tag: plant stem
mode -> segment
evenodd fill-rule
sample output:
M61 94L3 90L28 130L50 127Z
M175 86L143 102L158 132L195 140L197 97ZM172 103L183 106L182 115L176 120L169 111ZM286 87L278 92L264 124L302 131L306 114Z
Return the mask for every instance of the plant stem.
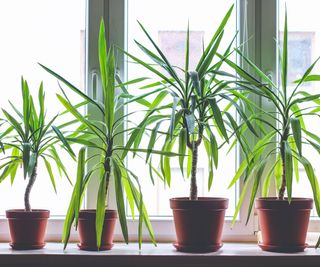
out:
M192 144L187 144L189 148L192 152L192 164L191 173L190 190L190 194L189 199L192 200L197 200L198 198L197 181L196 177L197 173L198 153L198 148L202 141L204 128L202 124L200 124L199 127L198 139L196 141L194 140L190 143Z
M281 144L280 149L282 165L282 179L281 186L279 190L278 197L279 200L283 200L284 199L284 195L286 188L286 175L285 168L286 170L285 159L285 153L284 149L285 149L284 145L284 141L282 141Z
M108 191L110 179L111 170L110 159L112 155L113 141L113 140L114 139L110 138L108 143L108 147L106 152L106 156L104 164L104 167L106 175L105 177L106 181L106 193L107 195Z
M31 212L30 199L30 193L37 176L37 162L36 162L28 183L26 188L24 197L25 211Z
M197 182L196 178L197 172L198 152L198 146L194 140L192 143L192 166L191 173L190 192L190 200L197 200L198 198Z
M105 164L105 170L106 176L105 174L106 184L106 195L108 192L108 190L110 179L111 168L110 163L110 158L107 158Z
M289 133L289 129L287 126L287 120L285 120L284 119L283 124L285 127L283 130L282 138L281 139L280 150L282 166L282 180L278 195L278 199L283 201L286 188L286 172L285 153L285 143L287 142Z

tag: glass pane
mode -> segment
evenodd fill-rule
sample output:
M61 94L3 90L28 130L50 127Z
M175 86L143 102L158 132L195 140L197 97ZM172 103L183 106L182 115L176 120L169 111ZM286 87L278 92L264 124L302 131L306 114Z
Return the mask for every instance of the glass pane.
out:
M66 1L48 0L9 0L0 2L0 30L1 34L0 51L0 69L1 77L0 81L1 93L0 106L10 109L7 101L11 100L20 110L21 106L21 96L20 79L22 75L28 81L30 89L36 100L40 82L43 81L46 97L47 118L51 118L63 110L56 97L56 93L60 92L56 79L45 72L36 62L40 62L61 74L77 86L83 88L84 80L85 42L85 0L70 0ZM63 176L61 179L52 160L51 164L56 178L57 194L55 194L45 167L41 160L38 170L38 176L31 194L31 207L36 208L43 208L50 209L52 215L65 215L68 203L72 191L72 187ZM0 185L0 193L2 201L0 203L0 214L4 214L7 208L23 208L23 198L26 181L23 180L22 172L20 169L15 181L11 187L9 178ZM62 160L66 166L71 179L75 179L76 164L67 154L59 151Z
M166 56L173 66L184 67L185 55L185 43L187 26L189 20L190 28L190 70L194 70L203 50L203 45L207 45L226 12L235 1L231 0L223 1L201 0L196 1L188 0L181 1L177 0L150 1L146 0L128 0L128 49L130 53L150 63L150 59L146 58L134 41L135 39L150 49L152 46L138 25L137 20L141 22ZM189 186L190 180L182 177L177 159L173 159L171 165L171 188L165 188L164 183L155 177L155 187L149 179L148 165L144 164L146 160L136 157L128 159L128 165L138 176L142 182L145 203L151 216L171 216L172 212L169 206L169 197L184 197L189 196ZM227 149L222 149L219 160L219 169L214 171L214 177L212 189L208 192L208 164L204 148L199 152L198 171L197 175L199 196L221 196L228 197L230 202L227 215L232 216L234 212L236 199L236 188L226 189L234 174L236 165L236 152L232 151L226 156ZM225 31L220 53L223 53L236 33L236 11L234 10ZM149 72L140 66L128 63L128 80L139 77L151 77ZM146 92L134 86L129 86L129 92L139 95ZM142 108L136 104L130 104L127 112L133 112ZM139 113L130 119L137 123L143 118ZM147 147L149 138L144 138L141 147ZM158 139L156 148L161 150L162 141ZM178 75L182 74L177 69ZM220 145L221 140L217 140Z
M320 21L316 19L318 15L318 11L320 7L319 1L315 0L307 0L303 2L296 0L285 1L283 0L279 2L279 28L280 42L283 38L283 34L285 11L285 2L287 6L288 18L288 73L289 87L292 91L295 85L292 82L302 77L302 76L307 69L320 55ZM293 190L293 195L297 197L312 197L312 190L308 179L302 165L299 165L299 186L296 185L297 181L295 183ZM320 168L318 163L319 159L319 154L311 147L304 144L303 147L303 155L312 163L318 178L320 177ZM314 116L304 116L304 120L308 130L320 136L319 118ZM308 82L303 85L303 91L309 92L313 94L319 92L319 85L315 82ZM312 106L312 102L309 104L305 104L298 106L301 108L307 108ZM314 68L314 73L317 73L319 65Z

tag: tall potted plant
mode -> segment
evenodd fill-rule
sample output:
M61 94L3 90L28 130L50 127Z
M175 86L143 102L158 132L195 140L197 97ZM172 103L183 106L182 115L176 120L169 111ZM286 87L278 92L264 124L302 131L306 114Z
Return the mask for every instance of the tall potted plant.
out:
M227 108L221 112L221 102L225 100L238 109L250 128L254 129L237 103L240 95L228 86L234 82L221 79L226 73L220 70L223 60L219 60L214 63L218 49L224 34L224 28L233 10L233 5L228 11L222 21L202 55L198 63L195 71L190 71L189 66L190 51L189 46L189 26L186 35L185 64L183 69L173 66L143 26L139 23L141 28L156 52L153 52L139 42L135 41L138 46L155 64L149 64L127 52L123 51L130 59L141 65L160 78L159 82L143 87L151 89L149 95L155 95L155 100L148 110L144 119L128 140L127 147L135 147L139 145L139 140L143 134L151 125L156 124L150 135L149 148L154 147L159 133L165 133L165 138L162 150L169 152L173 150L175 142L178 140L179 154L189 154L188 176L191 176L190 183L190 193L188 197L170 199L170 205L173 210L177 241L174 245L178 251L201 252L217 251L222 245L221 240L225 211L228 206L228 198L218 198L198 197L197 182L197 169L199 146L204 145L207 153L209 174L208 181L208 188L211 189L213 174L213 165L218 166L218 146L215 134L219 132L225 140L229 142L228 124L233 132L239 127ZM160 167L166 183L170 186L171 179L170 160L165 156L161 156ZM161 100L165 95L172 96L172 102L162 104ZM181 171L184 175L184 157L180 155L179 162ZM161 130L160 125L165 125L166 121L170 121L167 131ZM225 56L229 54L233 40L224 53ZM161 115L156 114L161 109ZM214 127L218 131L213 131Z
M253 178L253 183L248 214L249 218L259 186L262 186L262 198L256 198L255 205L258 213L260 227L262 234L262 243L258 245L265 251L290 252L303 251L307 245L305 244L310 214L314 201L318 215L320 215L320 195L318 182L312 164L303 154L303 146L309 145L319 152L319 138L308 130L308 126L304 120L304 116L318 116L320 94L313 94L305 92L302 85L307 82L315 80L317 76L310 75L319 58L307 69L302 78L295 82L292 90L288 88L287 74L289 69L288 60L288 39L287 16L286 12L284 26L282 50L280 54L281 84L278 86L251 61L238 50L237 51L243 60L248 64L261 80L255 78L239 66L227 59L227 63L236 70L241 79L238 83L243 89L267 99L274 107L277 113L269 113L262 110L254 117L267 127L269 132L262 136L247 157L240 166L230 185L231 186L243 176L245 185L236 210L235 218L238 212L248 185ZM313 191L313 199L307 198L296 198L292 197L293 176L299 177L299 163L303 166ZM267 197L272 177L274 177L278 197ZM316 106L310 106L311 101L316 101ZM269 119L276 121L276 125L272 124Z
M97 121L88 119L78 112L66 96L58 95L58 98L65 108L79 120L87 129L84 136L73 139L73 141L84 145L97 151L94 155L86 159L85 154L85 148L81 148L78 158L78 170L77 179L66 217L63 235L63 241L66 248L67 245L71 227L74 221L77 229L78 226L80 237L79 249L90 250L108 250L112 248L113 244L113 232L117 215L118 214L123 235L125 242L128 243L128 231L125 208L125 201L124 197L126 193L132 215L134 217L134 204L139 212L139 221L138 234L140 247L142 240L142 224L145 223L153 243L155 243L154 235L143 200L139 181L136 175L126 167L124 159L120 157L122 152L134 151L135 152L147 152L162 154L169 156L177 155L175 153L135 148L129 148L116 144L115 140L119 135L127 132L130 134L131 129L120 130L130 114L121 115L117 117L117 113L129 102L124 102L116 91L116 88L120 87L124 89L124 84L119 84L115 71L115 62L114 49L112 46L107 51L104 22L101 19L98 52L99 52L100 70L103 94L103 103L93 99L78 89L58 74L44 66L40 65L50 73L57 78L70 89L82 97L102 115L103 121ZM99 189L97 193L97 201L95 210L80 210L83 196L89 181L97 172L99 176ZM106 197L110 188L109 183L112 178L114 179L114 189L116 198L117 214L115 210L106 209L108 205ZM100 156L99 162L85 172L85 163Z
M30 93L27 81L22 78L21 82L22 86L22 99L23 107L20 112L13 103L9 102L13 109L12 113L2 108L4 116L5 125L8 125L1 136L4 151L11 154L4 158L5 163L1 164L0 168L2 172L0 176L0 182L10 177L12 184L17 175L19 167L23 166L23 177L28 180L24 196L24 209L14 209L5 211L8 219L11 237L11 241L10 246L15 249L39 249L45 246L44 240L47 222L49 215L49 210L32 209L30 203L30 194L37 177L37 171L40 160L44 162L50 179L54 189L56 192L56 186L51 164L51 160L55 161L58 171L62 173L69 179L68 174L64 165L57 152L57 147L61 141L65 148L72 157L75 157L74 153L66 140L62 131L63 125L55 127L54 124L59 115L54 116L52 119L48 120L46 115L45 104L45 95L42 82L38 92L39 107L37 112L32 96Z

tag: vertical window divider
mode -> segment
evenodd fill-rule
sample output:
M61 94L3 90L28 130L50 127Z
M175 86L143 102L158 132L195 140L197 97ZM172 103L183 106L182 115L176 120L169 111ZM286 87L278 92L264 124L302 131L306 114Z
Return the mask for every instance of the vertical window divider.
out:
M100 80L99 66L98 51L98 42L100 19L104 17L104 8L107 3L103 0L99 0L91 1L87 0L87 19L86 42L86 88L86 93L98 100L102 102L102 90ZM96 205L97 194L99 183L99 178L97 175L94 179L90 179L85 197L84 208L95 209ZM89 115L89 119L100 120L102 119L101 116L92 106L88 105L85 113ZM95 151L94 152L92 148L88 149L88 156L93 155ZM89 162L88 164L96 165L98 159ZM93 79L97 79L94 84Z

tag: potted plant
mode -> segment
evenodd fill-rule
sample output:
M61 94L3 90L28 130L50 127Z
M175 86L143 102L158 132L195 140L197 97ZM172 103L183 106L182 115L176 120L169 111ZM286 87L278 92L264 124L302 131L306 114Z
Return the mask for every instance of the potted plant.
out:
M230 134L227 125L235 132L238 126L232 115L228 111L228 107L222 111L220 105L224 100L239 110L248 127L253 128L237 101L242 96L228 86L235 81L227 81L219 78L228 74L220 70L223 60L215 61L217 51L224 34L224 28L232 12L233 5L228 11L202 55L194 72L189 70L189 55L193 52L189 50L189 26L186 34L185 65L183 69L172 65L144 27L139 23L142 30L152 45L156 52L153 52L136 40L138 47L155 63L149 64L127 52L123 51L130 59L146 68L161 80L150 85L144 86L144 90L150 89L149 95L155 95L153 104L147 112L143 121L128 140L127 147L135 147L139 145L139 139L151 125L155 125L150 135L149 148L154 147L158 139L158 133L164 134L165 138L162 150L169 152L173 150L175 142L178 141L179 153L179 163L182 174L184 174L184 154L189 154L187 177L191 176L190 183L190 193L188 197L170 199L170 205L173 210L173 214L177 238L177 242L174 245L178 251L199 252L217 251L222 245L221 239L225 212L228 206L228 199L224 198L198 197L197 186L197 167L199 147L203 144L207 153L209 174L208 181L208 188L211 189L213 174L213 165L218 166L218 146L215 134L219 132L225 140L229 142ZM170 186L171 177L170 162L168 157L162 154L160 162L161 171L167 184ZM172 101L162 104L161 100L166 96L172 96ZM234 40L233 39L223 55L228 55ZM160 124L165 125L169 120L169 127L161 131ZM154 115L160 110L160 115ZM213 131L214 127L218 131ZM147 158L151 163L151 158Z
M72 224L75 223L75 227L79 229L80 239L79 249L90 250L108 250L112 248L113 244L113 231L116 218L118 213L120 224L125 242L128 243L128 231L126 217L124 196L126 194L132 215L134 217L134 204L139 212L139 221L138 234L140 247L142 240L142 224L144 223L150 235L152 242L155 243L153 231L145 207L138 178L134 173L127 168L124 160L120 154L125 151L142 152L148 152L172 156L176 155L175 153L135 148L128 148L117 144L115 140L119 135L127 132L130 136L131 129L120 130L124 123L129 118L130 114L121 115L117 117L118 113L129 101L123 102L121 95L116 92L116 88L121 88L125 91L125 84L117 82L119 77L115 73L115 63L114 48L111 46L107 51L104 22L101 19L98 50L99 54L101 81L103 93L103 103L93 99L78 89L55 72L42 65L43 68L57 78L70 89L80 95L102 115L103 120L99 121L85 118L70 102L66 96L57 95L60 101L66 109L78 119L87 129L85 136L73 139L73 141L84 145L97 151L90 158L86 158L85 153L85 147L80 150L78 158L78 168L77 179L66 217L63 235L63 241L66 249ZM99 176L99 189L97 193L97 202L95 210L80 210L84 192L89 181L97 172ZM114 179L114 189L116 198L117 212L115 210L105 209L108 205L106 197L110 188L109 183L112 178ZM85 163L100 156L99 162L85 172ZM130 101L135 101L139 99L133 99Z
M5 119L5 125L8 125L1 136L2 140L2 147L5 153L12 153L2 159L6 162L1 164L0 168L2 172L0 176L0 183L9 176L12 184L17 175L19 167L22 166L24 179L28 179L24 197L24 209L17 209L7 210L6 214L9 224L11 239L10 246L15 249L39 249L44 247L44 241L47 222L49 215L49 210L32 209L30 203L30 194L37 177L37 170L40 160L43 161L54 189L56 191L55 181L50 160L54 161L60 173L62 173L69 179L68 174L64 165L57 152L57 146L61 142L72 157L75 157L74 153L65 138L62 128L70 123L59 126L53 126L59 115L54 116L52 119L48 120L46 115L45 104L45 95L42 82L38 92L39 105L38 112L35 107L32 95L30 93L27 81L22 78L21 82L22 86L22 97L23 107L21 112L13 103L9 102L14 112L10 113L6 110L2 109Z
M277 85L252 62L238 50L237 51L241 57L254 71L261 80L259 81L238 65L227 59L224 60L236 70L241 79L238 83L243 89L269 100L269 103L273 105L277 113L272 113L261 110L253 117L267 127L268 131L259 140L255 146L239 167L237 172L230 185L231 187L242 175L244 179L244 185L234 218L236 218L248 185L253 180L253 187L251 193L248 215L248 221L259 186L262 186L262 197L255 200L255 206L257 210L262 237L262 241L259 245L263 250L281 252L292 252L303 251L307 245L305 244L310 214L314 201L318 215L320 215L319 185L311 163L303 154L303 147L308 145L319 151L319 138L308 129L303 117L310 116L318 116L320 94L313 94L305 92L302 85L307 82L315 80L317 76L310 75L319 58L307 69L302 78L295 82L292 91L288 86L287 74L289 69L288 62L288 39L287 16L286 12L283 36L283 44L280 56L281 84ZM307 198L296 198L292 197L293 176L299 177L299 163L303 166L313 191L313 199ZM274 177L278 197L267 197L272 177ZM309 105L311 101L316 101L316 107ZM276 125L270 123L269 119L276 121ZM241 140L245 136L240 136Z

